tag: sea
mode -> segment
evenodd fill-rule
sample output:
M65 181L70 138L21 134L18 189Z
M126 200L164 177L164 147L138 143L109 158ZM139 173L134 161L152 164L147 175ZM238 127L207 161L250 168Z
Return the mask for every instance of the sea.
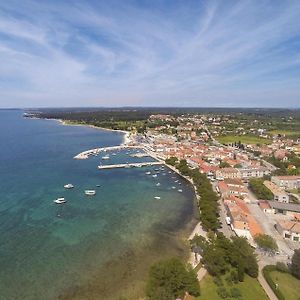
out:
M143 294L148 271L152 263L171 256L188 257L188 243L186 239L196 221L194 192L190 184L166 167L157 166L103 170L96 168L100 164L109 164L148 161L154 160L148 157L139 158L131 156L141 150L121 150L108 152L85 160L72 159L78 153L92 148L120 145L124 138L124 133L97 129L86 126L65 126L54 120L47 120L23 118L23 110L0 110L0 299L8 300L43 299L139 299ZM62 205L55 204L53 200L59 197L64 197L68 201ZM88 189L96 190L96 196L86 196L84 191ZM68 190L64 189L64 184L72 183L75 188ZM109 160L101 160L104 154L109 154Z

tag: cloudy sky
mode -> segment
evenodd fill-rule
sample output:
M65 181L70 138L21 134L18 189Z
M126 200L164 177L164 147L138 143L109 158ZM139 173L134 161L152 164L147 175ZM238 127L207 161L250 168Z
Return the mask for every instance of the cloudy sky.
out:
M46 0L40 1L0 1L0 107L84 106L213 106L268 107L300 107L300 0L243 0L239 1L177 0L161 1L157 0L81 1Z

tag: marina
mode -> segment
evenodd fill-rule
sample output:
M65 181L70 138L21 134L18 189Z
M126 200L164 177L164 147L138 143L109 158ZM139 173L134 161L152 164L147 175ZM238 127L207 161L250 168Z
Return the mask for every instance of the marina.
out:
M106 169L123 168L139 167L150 166L159 165L164 164L164 162L158 161L154 162L150 162L132 163L118 164L104 165L100 165L99 164L98 169ZM154 178L154 175L153 176Z

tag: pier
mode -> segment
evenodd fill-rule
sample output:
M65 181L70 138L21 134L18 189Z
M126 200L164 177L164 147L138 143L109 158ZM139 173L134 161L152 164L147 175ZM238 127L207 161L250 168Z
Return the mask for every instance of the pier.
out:
M105 169L122 168L140 167L148 166L161 165L165 163L161 161L156 161L154 162L150 162L132 163L119 164L107 165L100 165L99 164L98 169Z

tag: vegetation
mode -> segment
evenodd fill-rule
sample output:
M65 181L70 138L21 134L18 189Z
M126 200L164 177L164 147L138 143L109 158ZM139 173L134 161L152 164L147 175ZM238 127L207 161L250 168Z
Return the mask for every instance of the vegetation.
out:
M189 177L192 179L197 191L197 192L201 199L198 204L200 213L200 220L203 228L208 231L210 230L215 231L220 227L219 216L219 206L218 202L219 198L217 194L213 191L212 186L208 178L204 174L200 173L198 169L190 169L185 159L178 162L175 158L171 158L165 161L169 163L177 168L181 174Z
M147 284L146 289L146 295L149 300L173 300L177 297L181 297L187 292L191 295L196 296L200 296L200 288L198 280L195 272L191 269L187 269L181 261L177 258L172 258L167 260L158 262L153 265L150 270Z
M206 275L201 282L201 296L197 298L191 297L187 300L218 300L222 299L220 295L226 295L227 299L254 300L252 299L268 300L268 298L257 280L257 279L249 277L247 274L245 277L244 282L235 283L231 283L226 280L226 276L221 276L219 280L216 280L216 278L209 275Z
M300 249L296 249L294 252L292 259L291 266L291 272L296 278L300 279Z
M277 263L277 265L271 265L264 267L263 272L264 277L278 298L280 300L298 300L300 292L300 281L290 273L290 271L286 265L282 263Z
M220 162L219 166L220 168L224 168L231 167L230 164L225 161L221 161L223 162Z
M267 139L252 135L244 135L240 136L232 135L222 135L224 136L219 136L215 138L221 143L224 144L231 144L240 142L242 144L270 144L271 142L271 140Z
M166 164L168 164L172 166L175 166L177 164L178 160L176 157L171 157L165 160Z
M214 276L219 277L226 274L230 277L233 282L243 281L246 274L254 278L258 277L258 266L255 253L253 249L245 238L241 237L232 237L231 240L226 238L223 234L218 232L216 235L212 235L208 241L203 237L196 236L191 242L191 246L201 248L202 261L201 261L211 275Z
M265 251L274 252L278 250L278 247L276 242L274 238L269 235L263 234L259 234L254 237L255 242L257 243L258 247L264 250Z
M271 200L274 198L273 193L263 184L264 180L265 179L257 178L251 178L249 181L249 187L250 189L255 195L258 199Z

